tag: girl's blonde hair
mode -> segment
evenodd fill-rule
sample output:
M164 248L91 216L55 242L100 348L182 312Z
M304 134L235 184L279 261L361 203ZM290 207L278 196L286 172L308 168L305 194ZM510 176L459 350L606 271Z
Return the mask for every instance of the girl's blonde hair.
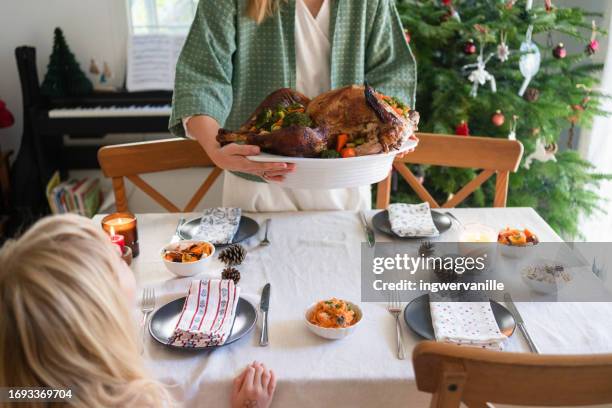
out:
M130 313L130 308L119 286L118 274L123 272L119 254L99 226L90 220L76 215L60 215L46 218L38 222L18 240L7 242L0 252L0 387L52 387L72 390L72 398L66 405L91 407L106 406L167 406L170 401L168 394L161 384L147 378L139 352L135 325Z
M266 18L272 16L278 7L279 0L249 0L247 7L247 15L252 19L259 24Z

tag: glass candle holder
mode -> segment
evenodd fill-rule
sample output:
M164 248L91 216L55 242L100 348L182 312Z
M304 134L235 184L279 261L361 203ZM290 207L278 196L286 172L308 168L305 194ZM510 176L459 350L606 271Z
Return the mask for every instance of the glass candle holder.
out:
M137 227L137 220L134 214L127 212L120 212L116 213L110 214L103 218L101 223L104 230L110 235L118 234L124 237L125 243L131 250L133 257L137 257L139 254L139 247Z
M491 227L480 223L471 223L463 225L461 229L459 236L458 248L461 255L466 257L477 258L483 257L487 269L491 267L497 255L497 231Z

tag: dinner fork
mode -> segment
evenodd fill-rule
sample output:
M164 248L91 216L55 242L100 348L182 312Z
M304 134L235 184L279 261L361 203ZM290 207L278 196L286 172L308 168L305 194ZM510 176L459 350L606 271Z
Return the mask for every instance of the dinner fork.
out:
M144 288L142 295L141 310L143 314L142 327L142 343L141 354L145 353L144 352L145 339L148 317L150 313L154 310L155 306L155 290L152 288Z
M399 295L396 291L392 291L390 295L387 310L392 314L395 319L396 324L397 346L397 357L401 360L405 359L405 354L403 344L403 337L399 317L402 311L402 305L399 299Z
M264 238L260 243L259 245L262 246L266 246L270 245L270 241L268 239L268 232L271 219L270 220L269 218L265 220L265 233Z

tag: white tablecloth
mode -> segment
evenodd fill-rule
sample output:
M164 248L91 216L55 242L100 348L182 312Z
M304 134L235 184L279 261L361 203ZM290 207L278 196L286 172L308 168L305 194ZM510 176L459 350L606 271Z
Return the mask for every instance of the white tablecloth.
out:
M369 407L428 406L430 396L417 391L411 359L401 361L396 358L394 321L383 304L361 303L364 318L354 335L341 341L326 341L309 332L303 321L304 311L312 302L334 296L360 302L360 243L365 239L357 213L348 212L302 212L248 215L261 222L268 217L272 219L269 235L271 246L257 248L258 237L247 241L248 255L240 270L242 295L257 305L262 288L266 282L271 282L270 331L270 346L258 347L259 327L246 337L231 345L207 352L182 352L168 349L149 338L146 345L146 359L151 375L166 383L175 385L173 395L187 406L226 406L232 378L252 360L263 361L277 373L279 381L273 407ZM591 353L612 352L612 303L520 303L519 308L534 340L544 353ZM179 281L166 270L159 256L159 249L171 239L180 214L145 214L137 216L141 253L133 265L139 285L157 287L158 305L184 295L185 281ZM463 222L481 222L496 228L511 226L528 226L537 232L542 241L561 241L554 231L531 208L508 208L504 209L456 209L452 212ZM518 331L508 340L506 351L527 351L528 347ZM404 327L406 350L411 353L419 338ZM209 272L218 276L222 265L215 259ZM457 240L453 231L442 235L445 241ZM388 241L387 237L376 233L377 242Z

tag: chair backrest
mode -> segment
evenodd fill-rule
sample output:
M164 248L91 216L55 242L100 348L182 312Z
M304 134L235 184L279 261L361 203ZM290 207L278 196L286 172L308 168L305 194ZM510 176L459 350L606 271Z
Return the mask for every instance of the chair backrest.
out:
M461 401L471 408L487 407L486 402L524 406L574 406L612 403L612 354L588 355L538 355L526 353L499 352L430 341L422 341L413 351L413 361L418 390L433 394L431 408L459 408Z
M170 212L192 212L222 172L222 170L216 166L197 142L193 140L176 138L157 141L125 144L114 145L102 147L98 152L98 160L104 175L111 178L118 212L129 211L124 182L124 177L131 181L137 187ZM191 167L214 167L212 171L197 190L187 204L182 210L155 189L138 175L143 174L186 168Z
M430 206L434 208L452 208L459 204L487 180L492 176L496 174L496 189L493 205L497 207L504 207L506 203L509 177L509 173L517 171L523 152L523 147L521 143L515 140L498 139L485 137L464 136L418 133L419 144L416 150L395 161L393 166L422 200L429 202ZM423 186L408 167L406 163L415 164L434 165L448 167L482 169L479 174L444 203L440 205ZM377 195L377 208L383 209L388 207L390 200L390 189L391 181L389 177L378 184Z

